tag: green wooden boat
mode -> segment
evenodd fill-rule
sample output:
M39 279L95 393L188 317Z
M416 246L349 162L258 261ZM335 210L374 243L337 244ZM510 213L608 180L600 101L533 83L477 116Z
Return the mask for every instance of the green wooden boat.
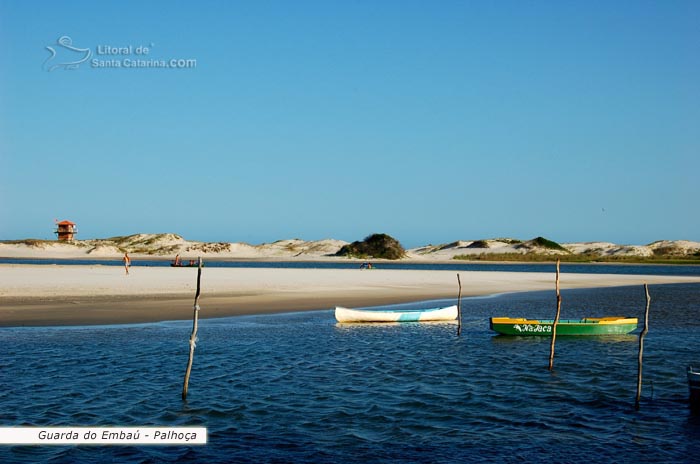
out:
M557 325L557 335L568 336L590 336L627 334L637 329L638 319L621 317L602 317L604 318L560 319ZM521 318L493 317L490 320L490 329L501 334L515 336L551 336L552 332L553 320L538 320Z

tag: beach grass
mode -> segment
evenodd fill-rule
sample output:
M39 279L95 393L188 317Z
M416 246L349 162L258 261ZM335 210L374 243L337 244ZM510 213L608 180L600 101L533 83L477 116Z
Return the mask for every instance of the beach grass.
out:
M483 253L470 255L467 254L457 255L452 259L457 260L491 262L553 262L559 259L563 262L576 263L597 263L638 264L659 264L682 265L687 264L696 265L700 265L700 253L681 257L668 255L655 255L651 257L631 256L605 256L597 254L587 254L589 253L560 255L541 253Z

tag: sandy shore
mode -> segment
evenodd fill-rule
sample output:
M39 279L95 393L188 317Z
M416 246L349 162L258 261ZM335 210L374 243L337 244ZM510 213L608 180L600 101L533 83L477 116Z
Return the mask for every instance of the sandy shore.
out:
M18 265L0 264L0 326L78 325L147 322L167 320L190 319L196 284L196 268L134 267L127 277L122 267L91 265ZM455 298L457 291L455 271L387 270L232 268L203 268L200 317L220 317L234 315L321 309L328 309L337 305L362 306L397 303L437 298ZM463 296L471 296L509 292L554 289L554 273L462 271ZM683 283L700 283L700 277L583 274L562 274L562 288L584 288L650 284Z

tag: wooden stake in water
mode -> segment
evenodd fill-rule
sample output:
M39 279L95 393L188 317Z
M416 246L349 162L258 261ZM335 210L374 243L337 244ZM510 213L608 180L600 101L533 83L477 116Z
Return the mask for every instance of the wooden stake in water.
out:
M461 312L461 297L462 289L460 277L459 272L457 275L458 284L459 288L458 299L458 303L457 307L458 311L458 321L457 336L461 336L462 317Z
M198 260L197 285L194 303L193 318L193 328L189 342L190 346L189 354L189 358L185 375L182 393L182 399L186 400L187 396L189 379L193 362L194 351L196 346L196 338L198 326L198 316L200 308L198 302L200 295L200 287L202 266L203 264L201 257Z
M635 404L635 409L639 410L640 406L640 402L642 383L643 352L643 348L644 338L648 332L648 321L651 298L648 290L648 286L645 282L644 286L646 298L646 304L644 325L643 329L640 333L639 338L638 369L638 373L637 390Z
M552 325L552 333L550 350L549 365L550 372L553 368L555 348L556 335L556 331L560 316L561 304L560 286L559 282L560 274L560 261L561 260L557 259L556 268L556 279L555 283L556 287L556 292L557 306L556 315Z

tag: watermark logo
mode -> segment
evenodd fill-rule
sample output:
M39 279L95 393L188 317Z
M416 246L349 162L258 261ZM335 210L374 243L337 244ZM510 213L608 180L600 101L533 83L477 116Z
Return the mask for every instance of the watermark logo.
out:
M65 70L74 70L79 68L84 62L86 67L93 69L192 69L197 67L197 60L193 58L171 57L165 58L157 57L152 54L155 44L142 45L113 45L101 44L91 48L80 48L73 46L73 40L68 36L61 36L57 41L57 45L45 47L51 55L44 62L43 69L49 72L61 67Z
M50 56L45 61L43 67L46 71L50 72L62 67L65 70L77 69L83 63L89 60L92 55L92 50L89 48L80 48L73 46L72 39L68 36L62 36L57 39L57 45L44 47L50 52Z

